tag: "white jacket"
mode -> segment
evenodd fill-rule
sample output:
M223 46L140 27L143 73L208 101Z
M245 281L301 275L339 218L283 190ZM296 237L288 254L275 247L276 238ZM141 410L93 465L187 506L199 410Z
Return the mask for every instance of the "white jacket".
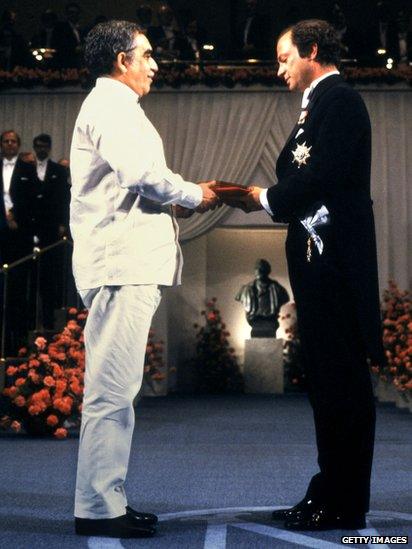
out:
M71 149L71 164L72 186L71 193L70 226L74 242L73 269L78 290L90 289L104 285L149 284L173 285L179 284L183 261L178 239L178 226L171 212L170 204L178 204L190 208L196 207L202 200L201 188L169 170L166 165L162 140L140 106L139 97L130 87L109 77L98 79L95 86L83 103L75 125Z

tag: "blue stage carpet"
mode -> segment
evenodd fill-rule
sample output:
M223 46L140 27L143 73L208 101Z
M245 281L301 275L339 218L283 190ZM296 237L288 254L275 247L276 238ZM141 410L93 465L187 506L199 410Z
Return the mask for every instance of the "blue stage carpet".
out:
M76 537L73 532L72 510L78 440L73 438L62 441L35 439L17 435L0 435L0 547L13 549L134 547L194 549L300 547L328 548L341 547L341 535L412 535L412 462L412 416L391 406L379 405L371 507L368 530L359 532L289 533L270 520L270 509L296 503L304 494L308 480L317 470L311 409L303 395L269 396L174 396L142 400L139 404L127 485L129 503L136 509L154 512L161 517L156 537L148 540L111 540Z

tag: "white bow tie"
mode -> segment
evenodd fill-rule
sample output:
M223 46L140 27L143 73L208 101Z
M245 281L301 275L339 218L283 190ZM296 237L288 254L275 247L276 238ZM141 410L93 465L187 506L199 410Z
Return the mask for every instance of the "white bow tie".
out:
M10 161L4 160L4 166L12 166L14 167L16 162L14 161Z

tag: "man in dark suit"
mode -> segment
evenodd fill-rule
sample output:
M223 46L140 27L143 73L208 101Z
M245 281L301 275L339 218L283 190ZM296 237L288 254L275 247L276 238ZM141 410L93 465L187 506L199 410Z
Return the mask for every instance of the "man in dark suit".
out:
M66 20L56 24L56 40L55 47L57 48L56 57L56 63L63 68L76 68L80 66L84 36L84 31L80 26L81 6L75 2L70 2L65 6Z
M271 29L271 21L267 14L259 9L257 0L246 0L243 4L243 8L235 24L234 33L235 50L233 53L235 57L242 58L247 58L270 59L272 54L272 49L271 38L272 34Z
M251 193L238 204L247 211L265 208L276 222L289 222L286 250L290 279L297 309L302 355L306 372L310 400L314 414L320 472L313 477L303 500L291 509L273 512L273 519L284 520L287 528L315 530L339 528L361 528L365 526L365 514L369 508L370 478L374 439L375 411L368 364L383 362L374 222L370 189L371 131L368 113L360 95L345 83L338 72L339 56L339 42L332 27L323 20L305 20L282 32L277 45L278 75L283 77L290 90L304 91L301 115L277 161L278 184L266 189L251 187Z
M7 226L0 236L0 253L2 262L9 264L31 253L33 249L34 223L34 199L37 188L37 181L35 169L32 165L24 162L18 157L21 142L18 134L13 130L7 130L0 135L0 144L2 157L1 161L0 180L1 197L0 208L7 221ZM18 346L23 344L27 335L28 319L28 280L29 264L25 263L11 270L8 276L7 317L8 323L7 348L8 352L16 351Z
M36 168L39 184L35 202L35 232L41 249L58 241L67 233L69 212L70 192L65 169L49 158L51 150L52 142L50 135L46 134L40 134L34 138L33 144L36 160ZM41 257L40 286L40 294L42 299L43 319L43 328L48 329L53 329L54 321L54 309L60 305L63 288L63 248L58 248L48 251Z

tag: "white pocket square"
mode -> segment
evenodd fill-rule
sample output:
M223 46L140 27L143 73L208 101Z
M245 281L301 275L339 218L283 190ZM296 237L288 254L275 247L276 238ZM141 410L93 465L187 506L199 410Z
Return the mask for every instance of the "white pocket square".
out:
M296 134L295 139L299 137L303 132L304 134L304 129L302 128L300 128Z

